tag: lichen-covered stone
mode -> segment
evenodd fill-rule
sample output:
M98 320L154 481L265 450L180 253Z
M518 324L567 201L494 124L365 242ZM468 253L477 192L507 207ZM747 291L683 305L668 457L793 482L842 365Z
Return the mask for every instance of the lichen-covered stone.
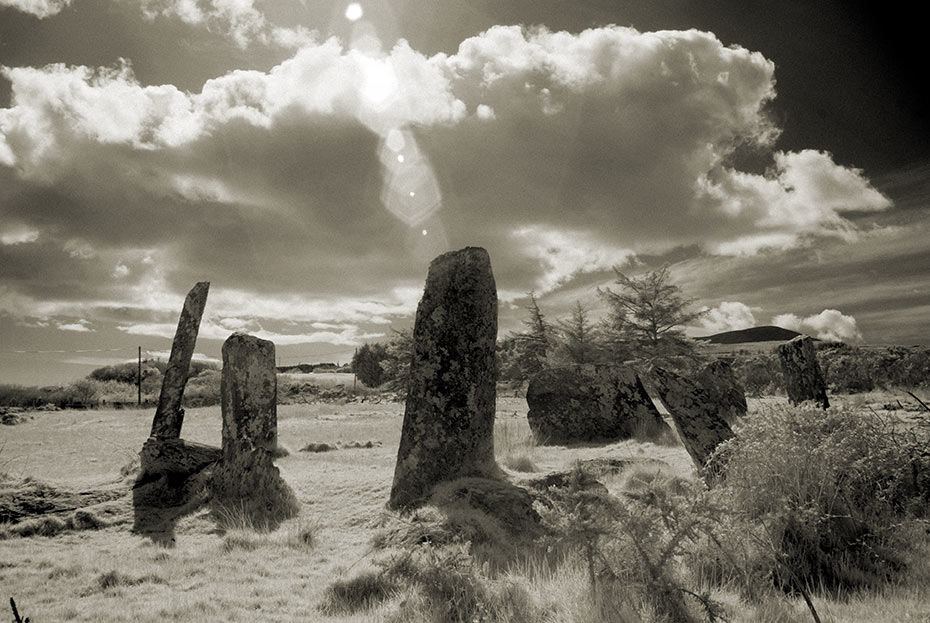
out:
M275 347L273 342L241 333L235 333L227 339L222 348L223 367L221 381L222 432L223 449L233 441L249 440L253 445L273 452L277 444L277 387L275 363Z
M726 360L718 359L705 366L693 379L706 390L712 403L716 405L719 413L731 426L740 418L747 414L747 403L744 390L739 383L731 366Z
M165 371L158 403L151 430L151 436L167 438L179 438L183 422L183 410L181 404L202 316L206 302L210 282L199 282L191 289L186 298L180 316L167 367Z
M430 265L423 296L417 310L413 335L414 345L402 432L389 503L390 508L404 508L422 504L437 483L468 476L495 477L501 473L494 460L493 439L496 387L497 294L489 257L485 249L470 247L436 257Z
M808 401L813 401L824 409L830 407L826 392L826 384L817 359L812 338L808 336L798 336L793 339L776 347L779 357L784 378L786 391L790 402L795 405Z
M210 506L218 522L227 526L241 524L261 530L274 530L283 520L296 516L300 507L293 492L281 476L279 470L273 463L272 453L264 448L253 446L250 440L245 439L231 442L224 447L223 459L214 467L210 484Z
M594 364L580 364L544 370L536 375L529 382L526 398L529 407L528 422L538 443L546 445L600 441L613 441L635 437L644 440L657 440L669 432L668 428L635 372L625 366Z
M669 413L683 444L699 471L703 470L710 456L719 444L731 438L734 434L710 394L702 387L693 381L661 368L654 368L649 375L651 385Z

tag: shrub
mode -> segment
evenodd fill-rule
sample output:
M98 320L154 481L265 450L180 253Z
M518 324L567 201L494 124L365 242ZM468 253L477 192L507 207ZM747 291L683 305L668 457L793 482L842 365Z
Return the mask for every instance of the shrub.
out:
M761 526L762 530L746 531L760 539L758 551L770 553L766 563L778 586L809 592L814 587L836 590L871 586L889 579L901 566L905 546L895 538L900 521L927 507L930 461L916 435L903 433L875 415L858 413L835 407L825 411L808 406L795 408L783 407L757 413L746 419L739 435L720 446L715 456L725 471L725 484L719 495L734 517Z
M711 622L720 615L720 606L679 575L675 563L685 552L685 544L696 541L710 530L716 514L696 485L656 476L631 479L635 486L631 496L622 501L608 494L604 488L592 487L580 465L575 465L565 487L550 487L544 503L538 505L539 513L553 534L546 540L581 556L585 562L593 611L603 620L615 620L622 612L645 607L655 613L655 618L685 623L699 620L695 610L702 611Z
M513 623L538 619L526 590L506 580L500 581L490 579L469 553L465 543L439 547L424 544L400 555L383 564L383 577L416 591L416 597L405 599L400 608L388 621L428 621L438 623Z
M187 383L185 387L183 398L184 405L190 407L196 407L211 406L219 404L221 400L221 372L217 370L205 369L199 375L190 379Z
M766 394L773 394L778 390L784 388L783 376L777 356L773 354L761 353L756 353L750 356L741 356L734 359L732 366L735 375L747 395L756 397Z
M369 609L379 604L387 599L399 589L397 583L380 570L370 570L348 579L341 579L333 581L325 590L322 601L318 608L323 613L330 616L345 614L350 614Z

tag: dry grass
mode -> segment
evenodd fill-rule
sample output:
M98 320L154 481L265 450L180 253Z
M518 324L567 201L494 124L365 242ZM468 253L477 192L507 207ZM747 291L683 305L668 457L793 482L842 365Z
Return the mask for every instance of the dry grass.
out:
M153 622L166 620L227 621L333 621L364 623L397 620L402 601L411 622L431 620L418 592L376 581L376 562L392 551L373 551L371 543L389 521L384 506L390 488L403 414L403 403L335 405L320 404L279 407L279 440L289 448L301 448L310 441L333 444L346 439L381 440L381 447L339 450L318 454L296 452L275 461L300 503L300 514L269 534L237 529L220 534L206 511L182 519L177 526L173 547L166 548L129 533L130 522L113 514L97 529L0 540L0 586L33 621ZM151 424L151 411L36 412L34 419L4 430L4 460L15 478L30 476L77 492L122 481L119 473L141 446ZM606 481L611 493L632 489L651 479L691 479L693 470L684 449L632 441L591 447L534 447L529 443L525 401L504 397L498 401L497 458L517 481L567 469L573 461L602 457L643 461L643 466ZM591 602L584 565L571 557L557 561L528 555L488 581L491 593L519 605L520 613L498 610L502 619L532 623L606 621L657 621L645 607L607 617ZM930 555L925 542L915 542L915 560L922 560L900 584L838 600L814 599L825 623L930 620ZM725 604L732 623L810 621L803 601L783 598L752 604L725 590L713 595ZM183 430L186 439L218 445L220 440L219 408L188 409ZM334 579L342 581L358 607L324 609ZM509 463L524 455L538 471L524 474Z

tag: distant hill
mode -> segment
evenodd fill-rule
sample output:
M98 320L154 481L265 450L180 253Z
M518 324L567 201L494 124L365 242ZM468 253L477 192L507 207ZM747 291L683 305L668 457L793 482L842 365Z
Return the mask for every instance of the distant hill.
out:
M700 337L695 339L713 344L729 344L778 341L787 341L801 334L792 330L770 325L740 330L730 331L720 333L709 336Z

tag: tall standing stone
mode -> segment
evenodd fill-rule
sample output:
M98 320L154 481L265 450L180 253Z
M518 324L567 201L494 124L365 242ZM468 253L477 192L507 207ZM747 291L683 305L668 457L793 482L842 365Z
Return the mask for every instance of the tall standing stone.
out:
M430 265L423 296L417 309L413 337L414 345L403 426L389 503L390 508L407 508L422 502L437 483L468 476L497 477L500 473L494 459L493 436L496 390L497 293L488 254L483 248L469 247L439 256Z
M186 298L180 316L167 367L164 376L158 403L151 430L151 436L161 438L179 438L183 422L183 412L181 404L184 391L209 288L209 282L199 282L191 289Z
M212 507L221 520L225 517L228 523L231 514L234 522L246 521L257 528L272 529L282 521L295 515L299 509L296 498L273 462L273 453L277 443L275 350L272 342L236 332L226 340L222 349L223 363L221 386L222 426L222 458L214 469L210 486Z
M222 349L223 368L221 380L222 440L224 452L233 442L248 440L255 446L274 452L277 445L277 432L275 347L273 342L240 333L234 333L225 342Z
M695 376L694 380L707 391L712 402L717 406L719 414L731 425L746 415L748 408L744 390L737 379L730 363L721 359L717 359L708 364Z
M654 368L650 373L650 380L654 390L668 411L685 448L698 470L704 470L708 459L719 444L732 437L733 433L710 394L702 387L693 381L661 368Z
M644 440L658 440L670 432L637 375L632 369L616 365L584 364L545 369L532 377L527 388L528 423L538 443L545 445L618 440L635 437Z
M791 403L797 405L805 401L813 401L824 409L830 407L826 392L826 384L818 362L811 337L801 335L777 347L785 383L786 392Z

